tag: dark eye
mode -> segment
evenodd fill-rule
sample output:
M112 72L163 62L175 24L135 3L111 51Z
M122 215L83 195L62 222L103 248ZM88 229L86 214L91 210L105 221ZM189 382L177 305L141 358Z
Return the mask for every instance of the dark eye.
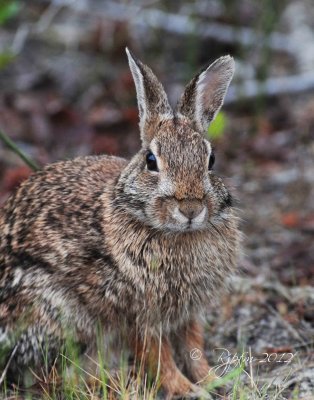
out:
M212 151L209 159L208 170L211 170L215 162L215 156L213 152Z
M146 159L147 169L151 171L155 171L158 172L158 169L157 162L156 158L152 152L148 152L146 156Z

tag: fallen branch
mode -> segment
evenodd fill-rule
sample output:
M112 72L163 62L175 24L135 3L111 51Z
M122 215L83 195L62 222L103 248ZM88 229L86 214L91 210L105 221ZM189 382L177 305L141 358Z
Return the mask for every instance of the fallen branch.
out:
M309 72L298 75L294 75L283 77L273 78L269 78L262 82L254 80L249 80L245 81L241 84L231 86L226 97L225 102L227 104L233 103L241 99L245 100L254 98L260 95L268 97L278 96L284 94L295 94L312 90L314 89L314 72Z
M0 377L0 386L2 385L4 381L9 367L16 352L18 348L18 345L14 345L16 346L14 347L3 371Z
M35 161L34 161L28 156L11 140L4 132L0 130L0 139L7 147L21 158L29 167L35 171L39 169L39 167Z
M171 33L185 35L193 34L205 39L212 39L220 42L233 44L238 43L244 46L256 46L265 44L265 40L267 41L267 46L275 51L285 51L294 55L294 49L286 35L278 33L272 33L269 37L265 38L265 35L258 35L253 29L244 27L235 27L227 24L215 22L203 22L187 15L168 13L158 9L146 9L140 6L128 5L107 1L106 6L102 15L108 18L120 21L126 20L133 24L146 28L155 28L164 30ZM98 17L101 11L99 8L97 12ZM70 4L73 8L74 3Z

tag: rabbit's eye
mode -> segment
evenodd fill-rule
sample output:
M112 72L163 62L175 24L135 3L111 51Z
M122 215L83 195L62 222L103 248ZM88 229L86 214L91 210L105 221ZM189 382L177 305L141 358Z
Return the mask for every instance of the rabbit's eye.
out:
M158 172L158 169L157 162L156 158L152 152L148 152L146 156L146 159L147 169L151 171L155 171Z
M208 170L211 170L215 162L215 156L213 152L212 152L209 159Z

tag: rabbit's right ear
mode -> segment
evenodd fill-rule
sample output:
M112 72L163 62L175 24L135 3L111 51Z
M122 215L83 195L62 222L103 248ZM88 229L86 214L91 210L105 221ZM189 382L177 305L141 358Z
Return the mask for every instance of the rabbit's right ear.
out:
M215 117L221 107L228 88L233 75L235 66L233 58L229 56L225 56L218 59L194 77L187 86L177 106L176 111L177 113L190 119L194 126L194 128L200 132L206 132L210 123Z
M163 118L168 119L173 117L173 112L169 104L168 99L163 87L154 74L151 69L133 56L127 47L126 51L130 68L135 84L136 88L140 122L141 138L144 143L148 143L153 139L149 133L151 130L147 129L148 123L153 121L156 118Z

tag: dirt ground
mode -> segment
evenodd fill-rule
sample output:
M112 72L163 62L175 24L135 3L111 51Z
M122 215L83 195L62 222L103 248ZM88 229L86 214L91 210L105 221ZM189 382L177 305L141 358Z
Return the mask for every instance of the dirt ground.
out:
M280 399L314 399L314 132L314 98L310 91L297 92L228 102L224 108L225 127L223 133L213 141L216 152L216 171L225 177L237 200L243 232L243 255L239 263L239 274L231 280L231 290L207 313L206 338L207 356L218 373L224 374L244 364L246 373L241 374L239 382L255 398ZM210 41L202 42L189 68L182 67L190 57L191 47L181 45L180 39L174 36L163 47L161 32L152 33L145 44L139 46L128 23L119 21L103 22L91 27L91 20L62 13L42 31L31 30L25 42L14 59L0 70L0 128L8 134L20 148L32 157L39 165L80 155L105 153L129 157L139 148L138 121L134 87L128 68L124 48L127 44L155 70L170 92L175 95L203 62L234 50L230 45L219 45ZM0 141L0 205L19 184L31 171L20 158L6 148ZM25 7L24 13L2 27L0 43L4 46L16 39L16 31L41 18L46 8L38 2L30 2L33 6ZM295 62L291 57L274 55L270 69L279 75L284 68L296 74ZM216 391L217 398L230 398L231 383ZM237 51L235 55L239 76L248 66ZM78 29L78 21L86 21L84 28ZM62 37L67 37L67 44L62 43ZM206 46L214 50L205 53ZM103 39L110 36L110 42Z

